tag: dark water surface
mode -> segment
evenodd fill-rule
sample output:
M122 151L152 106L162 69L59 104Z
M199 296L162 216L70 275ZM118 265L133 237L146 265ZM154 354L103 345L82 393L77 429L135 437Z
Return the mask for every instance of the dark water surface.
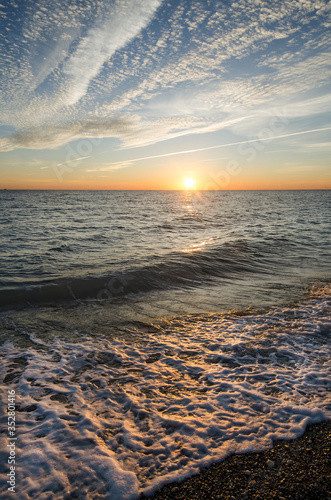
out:
M226 310L230 305L236 308L275 304L298 295L304 287L316 281L330 277L331 192L327 191L240 191L218 192L84 191L1 191L0 196L1 218L0 249L0 305L7 306L63 303L82 300L110 302L121 298L151 303L162 300L167 302L167 308L178 313Z

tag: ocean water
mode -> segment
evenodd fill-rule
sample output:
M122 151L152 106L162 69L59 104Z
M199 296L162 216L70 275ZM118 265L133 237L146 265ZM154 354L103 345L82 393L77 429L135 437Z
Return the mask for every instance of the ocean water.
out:
M222 192L181 192L105 191L94 192L76 191L0 191L1 232L0 237L0 305L6 306L49 304L85 301L110 301L127 296L144 299L149 293L151 303L157 298L169 299L169 307L179 313L222 310L232 304L239 307L274 303L286 296L293 297L303 284L329 276L330 268L330 211L331 195L329 191Z
M17 489L20 498L72 498L122 500L137 499L141 491L149 495L164 483L196 473L200 468L231 454L270 447L275 439L291 439L303 433L307 424L331 418L330 375L331 296L330 191L214 192L91 192L1 191L0 196L1 216L0 277L1 400L5 408L9 389L17 392ZM11 498L7 488L6 416L1 418L2 498Z

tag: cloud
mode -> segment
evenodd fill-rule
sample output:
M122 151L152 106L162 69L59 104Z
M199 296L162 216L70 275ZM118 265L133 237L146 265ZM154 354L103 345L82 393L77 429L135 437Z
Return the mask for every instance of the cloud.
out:
M239 122L246 120L251 117L248 116L225 119L215 122L211 119L207 120L200 117L188 116L177 116L173 117L169 117L153 121L140 122L138 127L127 134L123 139L124 148L129 148L146 146L165 141L189 135L193 135L204 134L218 131L229 127Z
M86 169L86 172L92 173L93 172L109 172L119 170L125 168L131 167L134 162L130 161L124 161L114 164L108 164L110 163L104 164L97 164L93 166L95 167L88 169Z
M118 50L122 49L146 27L163 0L107 0L95 3L89 0L84 2L74 1L69 4L56 1L39 0L35 2L27 1L19 15L25 20L14 26L9 20L17 5L13 2L7 5L8 12L2 18L9 21L3 27L3 35L0 39L0 49L4 55L0 69L4 70L6 77L1 79L0 83L3 99L1 103L3 115L7 122L20 126L22 122L26 125L29 119L33 123L44 121L58 113L70 114L75 110L65 109L71 107L84 97L92 81L98 76L104 65Z
M45 128L34 128L17 133L7 138L0 139L0 151L10 151L17 148L40 149L53 149L74 140L83 138L124 137L132 132L132 129L136 127L136 120L133 118L116 118L118 119L98 120L86 120L74 121L70 123L60 124Z
M325 57L318 61L318 54L312 57L311 52L311 39L315 40L314 50L328 47L328 39L319 33L319 24L328 7L321 1L317 9L316 2L307 0L303 5L297 1L263 2L263 8L257 8L254 2L248 2L241 0L232 5L221 6L213 12L205 9L203 4L198 2L184 13L183 7L179 6L171 24L162 29L159 40L162 48L171 39L171 49L164 58L164 50L154 50L151 56L158 63L146 74L139 75L138 81L133 81L128 90L112 100L108 109L119 110L136 103L139 107L139 99L147 100L169 88L179 88L189 83L198 90L211 86L218 87L220 91L210 96L210 107L223 103L222 92L228 81L233 90L239 89L241 102L248 103L251 94L245 92L244 84L247 80L257 95L260 89L260 98L269 97L275 93L298 92L326 82L329 76L325 74ZM238 80L237 67L245 58L249 58L249 66L244 64L244 78ZM190 45L185 44L184 28L190 29ZM255 70L263 59L264 72ZM124 71L127 76L131 70L129 65ZM302 30L303 21L310 29ZM231 79L231 72L235 72L235 77ZM148 65L148 60L144 60L144 64ZM291 54L291 59L285 56Z
M54 149L73 140L92 138L96 139L113 137L120 138L126 148L140 147L191 134L203 134L220 130L248 118L242 117L213 123L209 123L198 118L169 117L166 119L153 121L141 122L137 116L109 119L80 120L67 123L50 126L43 128L38 127L19 132L9 137L0 139L0 151L11 151L18 148L39 149Z
M134 163L153 159L157 159L180 155L192 154L193 153L207 151L246 144L265 142L270 142L281 139L285 139L298 136L331 130L331 126L327 127L296 132L264 137L260 137L252 139L227 143L213 146L178 151L161 154L135 158L114 162L102 167L88 170L89 172L96 171L108 171L129 166Z
M316 165L316 164L312 165L308 165L292 163L284 163L282 167L275 170L277 173L286 174L292 173L309 172L316 172L316 170L324 169L323 168L323 166Z
M66 89L66 95L64 99L64 104L69 105L74 104L84 96L92 79L96 77L105 62L118 50L122 48L130 41L135 38L140 31L148 24L156 10L161 4L162 0L118 0L109 4L109 10L105 15L105 19L90 29L85 37L82 37L77 47L64 64L63 71Z
M0 80L2 121L17 128L16 134L0 140L0 150L7 151L17 148L55 148L81 137L119 137L124 148L149 145L187 135L214 132L226 127L233 133L250 137L268 122L268 106L286 103L286 117L293 119L325 112L329 96L317 97L314 93L330 81L327 28L330 5L326 0L275 0L223 2L183 2L155 0L74 0L64 3L57 0L26 0L22 9L22 25L13 26L9 21L10 8L7 13L8 22L0 39L0 49L4 56L0 67L6 76ZM17 4L8 0L12 10Z
M313 153L330 152L331 150L331 142L329 141L327 142L313 142L309 143L305 142L305 143L301 145L305 153Z

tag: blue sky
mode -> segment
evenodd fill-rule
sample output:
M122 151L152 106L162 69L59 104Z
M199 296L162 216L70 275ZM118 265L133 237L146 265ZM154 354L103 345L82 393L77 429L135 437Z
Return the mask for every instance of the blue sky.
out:
M0 167L3 187L52 188L179 188L185 177L192 176L200 189L304 187L330 188L331 111L330 66L330 2L303 0L262 1L256 0L219 1L181 0L173 1L151 0L77 0L62 2L55 0L0 1L1 22L0 131Z

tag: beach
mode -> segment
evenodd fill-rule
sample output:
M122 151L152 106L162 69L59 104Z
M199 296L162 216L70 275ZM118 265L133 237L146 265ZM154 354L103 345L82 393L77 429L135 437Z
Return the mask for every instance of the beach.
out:
M182 482L165 486L151 497L152 500L168 500L173 499L186 500L215 499L230 500L248 499L257 500L267 499L274 500L313 500L322 499L329 500L331 496L331 421L312 426L308 426L303 436L293 441L278 441L274 443L272 448L264 452L234 455L220 463L214 465L189 479Z

